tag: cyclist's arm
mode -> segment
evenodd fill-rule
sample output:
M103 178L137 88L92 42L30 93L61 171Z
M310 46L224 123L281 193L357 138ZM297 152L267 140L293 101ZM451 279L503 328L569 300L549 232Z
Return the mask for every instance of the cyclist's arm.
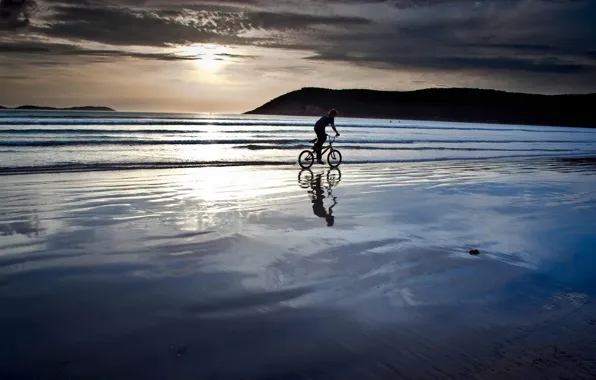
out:
M340 135L335 126L333 122L331 125L331 126L334 131L336 134L337 135L339 136Z

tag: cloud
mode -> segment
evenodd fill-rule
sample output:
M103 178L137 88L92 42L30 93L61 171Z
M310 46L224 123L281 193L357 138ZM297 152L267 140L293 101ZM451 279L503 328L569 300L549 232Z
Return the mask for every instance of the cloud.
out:
M31 79L31 77L26 75L0 75L0 79L11 80L26 80Z
M142 2L127 2L138 6L111 5L104 3L86 1L78 2L60 2L46 2L48 9L45 15L40 15L40 24L29 29L30 33L37 33L56 38L90 41L121 46L131 45L144 46L167 46L171 44L202 43L215 43L248 45L259 39L242 37L244 33L255 30L267 30L275 32L305 29L319 25L334 25L344 27L367 24L369 20L357 17L300 14L260 11L244 12L239 9L230 12L229 5L225 5L218 11L214 5L205 4L205 9L194 9L170 4L160 8L155 5L139 6ZM197 8L197 1L193 6Z
M379 21L373 30L353 34L349 33L329 36L325 48L310 47L317 52L308 59L338 62L348 62L367 67L433 72L450 71L493 73L499 75L523 75L527 73L541 73L573 75L589 75L585 78L596 88L596 67L591 59L594 43L590 36L596 35L594 24L591 20L596 16L596 8L593 2L581 1L508 1L494 2L484 1L482 7L471 7L470 2L463 1L439 1L399 2L394 4L407 10L393 16L395 21ZM428 7L423 11L419 10L423 6Z
M594 73L596 68L595 64L586 64L569 61L554 57L534 57L522 58L499 56L486 57L462 56L426 57L388 54L368 56L347 55L328 53L309 57L307 59L323 61L349 61L364 66L377 68L381 67L411 70L439 70L464 72L469 71L509 71L565 74Z
M248 49L265 48L281 52L304 52L298 59L306 63L326 61L366 69L370 68L437 75L450 72L485 76L498 83L508 80L522 80L548 90L547 74L569 79L582 77L583 88L596 88L596 22L596 2L589 0L245 0L214 1L198 0L38 0L37 6L14 5L14 1L2 0L3 7L10 3L10 17L3 16L3 29L11 29L20 24L19 35L0 35L0 54L30 59L41 64L44 54L49 57L66 57L75 62L91 62L124 59L163 61L196 59L171 52L173 46L200 43L224 44ZM426 79L418 77L411 80L419 82ZM221 57L243 59L249 56L236 57Z
M34 58L36 56L44 63L50 62L49 57L77 57L89 62L104 62L109 61L114 58L134 58L147 60L170 61L193 61L202 59L205 54L181 54L178 52L145 52L125 50L105 49L89 49L74 45L51 43L40 43L31 42L27 43L0 43L0 56L12 53L28 54ZM226 53L209 53L209 59L251 59L256 57L252 55Z
M29 13L35 5L35 2L31 0L0 0L0 30L12 30L25 27L29 25Z
M39 44L26 45L14 43L10 43L6 44L0 44L0 54L5 53L45 53L50 51L49 48Z

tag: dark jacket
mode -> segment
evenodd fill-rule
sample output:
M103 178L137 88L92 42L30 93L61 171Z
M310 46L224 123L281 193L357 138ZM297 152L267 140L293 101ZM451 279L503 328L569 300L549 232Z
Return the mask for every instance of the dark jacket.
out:
M323 133L325 132L325 128L329 125L334 125L334 117L330 115L325 115L318 120L315 125L315 132L319 133Z

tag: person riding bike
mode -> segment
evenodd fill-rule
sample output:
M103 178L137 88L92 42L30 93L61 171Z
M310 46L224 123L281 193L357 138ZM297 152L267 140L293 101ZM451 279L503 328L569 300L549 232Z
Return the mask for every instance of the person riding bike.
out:
M325 133L325 129L329 124L337 135L335 136L340 136L334 124L334 120L338 113L335 109L331 109L326 116L325 115L318 120L315 125L314 130L317 136L317 140L315 144L315 148L317 156L317 162L320 164L324 164L321 158L321 153L323 145L327 138L327 134Z

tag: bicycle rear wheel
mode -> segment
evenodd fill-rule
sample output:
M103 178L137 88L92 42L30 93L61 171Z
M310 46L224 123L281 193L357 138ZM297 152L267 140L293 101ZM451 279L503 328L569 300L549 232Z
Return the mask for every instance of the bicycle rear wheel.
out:
M336 168L337 167L341 164L342 160L342 157L341 152L335 149L331 149L331 150L328 155L327 161L328 161L330 167Z
M309 168L313 165L314 161L314 156L311 150L305 150L300 153L298 161L300 166L305 169Z
M309 169L302 169L298 175L298 180L300 187L305 189L311 187L311 185L313 178L313 174L311 170Z

